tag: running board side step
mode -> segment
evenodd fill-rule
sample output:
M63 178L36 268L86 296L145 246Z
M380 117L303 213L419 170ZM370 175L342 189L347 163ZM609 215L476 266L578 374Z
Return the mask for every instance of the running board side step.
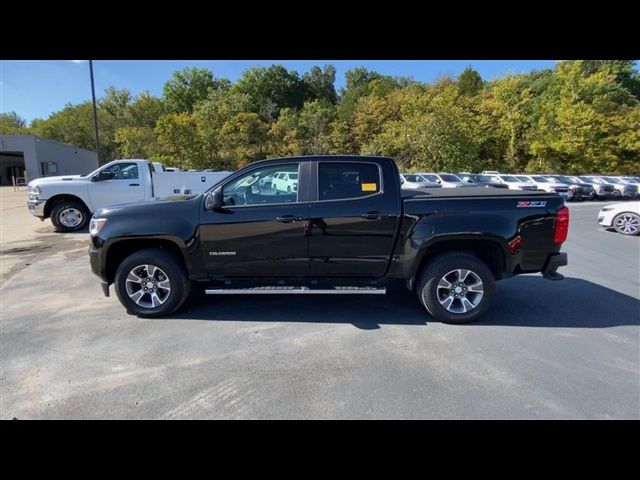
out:
M206 289L205 293L209 295L249 294L386 294L386 288L366 287L354 287L346 286L340 287L335 287L327 289L317 289L304 286L289 287L283 286L270 286L266 287Z

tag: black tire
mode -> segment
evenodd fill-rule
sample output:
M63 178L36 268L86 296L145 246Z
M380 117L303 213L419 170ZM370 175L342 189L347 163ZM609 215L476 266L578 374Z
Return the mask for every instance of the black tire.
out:
M613 222L613 227L617 233L628 236L640 235L640 216L634 213L630 212L623 212L614 217Z
M422 304L433 317L445 323L460 324L472 322L485 313L489 308L495 296L495 277L487 265L475 256L466 253L452 252L439 255L431 260L424 269L417 284L416 292ZM460 269L469 270L482 281L483 293L478 300L478 304L464 314L450 311L440 303L439 297L445 290L438 288L438 283L448 273ZM453 300L450 304L451 308L459 305L460 309L467 308L462 306L462 298ZM473 297L464 288L470 302L474 302L478 294L474 292Z
M614 201L615 200L618 200L622 198L622 194L617 190L614 189L613 194L612 193Z
M129 313L142 317L156 317L169 315L175 311L182 305L189 295L191 286L184 264L172 253L160 248L139 250L125 258L118 267L115 276L115 290L119 300ZM170 291L157 290L157 298L162 297L162 304L155 306L144 306L144 304L153 303L150 293L143 293L139 299L142 304L136 303L129 295L127 288L127 278L130 272L137 267L151 264L161 270L156 275L155 281L161 280L165 274L169 281Z
M90 218L90 215L85 205L79 202L69 201L56 204L52 209L50 217L52 223L57 231L66 233L81 230L86 226ZM65 213L70 213L74 211L78 213L77 214L81 216L78 223L73 225L62 223L65 222L62 217L63 217Z

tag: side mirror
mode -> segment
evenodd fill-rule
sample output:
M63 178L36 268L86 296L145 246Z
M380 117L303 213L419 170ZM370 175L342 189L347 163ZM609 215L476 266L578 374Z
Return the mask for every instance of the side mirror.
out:
M440 184L442 183L440 179L436 180L437 183Z
M205 199L205 209L214 211L222 209L223 204L223 198L221 189L217 189L212 192L208 193Z

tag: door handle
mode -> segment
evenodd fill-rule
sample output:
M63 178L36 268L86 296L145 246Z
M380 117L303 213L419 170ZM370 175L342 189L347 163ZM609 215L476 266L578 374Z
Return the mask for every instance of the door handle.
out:
M381 215L380 212L376 211L372 211L361 215L362 218L369 220L374 220L379 219Z
M129 186L138 186L141 184L137 183L133 183L129 184Z
M280 216L276 217L276 221L283 223L290 223L302 220L302 218L301 217L297 217L293 215L282 215L284 216Z

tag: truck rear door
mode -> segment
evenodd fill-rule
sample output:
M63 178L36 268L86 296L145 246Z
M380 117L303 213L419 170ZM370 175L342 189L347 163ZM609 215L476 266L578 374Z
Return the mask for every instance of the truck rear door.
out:
M313 162L311 201L307 233L309 240L310 274L321 276L357 276L372 277L385 275L392 252L401 211L399 185L396 170L390 161L372 159L368 160L346 158L342 159L329 159Z

